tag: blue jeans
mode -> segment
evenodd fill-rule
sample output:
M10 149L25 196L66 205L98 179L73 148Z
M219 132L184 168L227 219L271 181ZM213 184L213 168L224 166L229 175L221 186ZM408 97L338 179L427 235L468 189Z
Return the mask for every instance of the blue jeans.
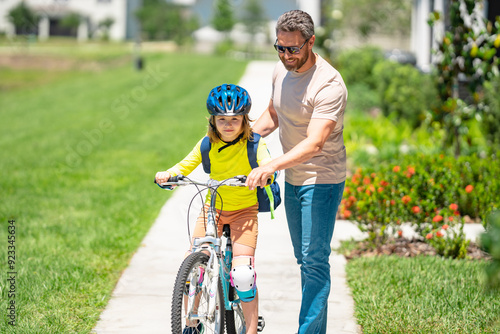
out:
M330 244L333 236L336 215L343 193L345 182L338 184L322 184L303 186L294 186L285 182L285 206L287 219L295 256L300 267L301 272L302 300L299 318L299 334L326 334L327 326L327 309L331 283L329 257L331 252Z

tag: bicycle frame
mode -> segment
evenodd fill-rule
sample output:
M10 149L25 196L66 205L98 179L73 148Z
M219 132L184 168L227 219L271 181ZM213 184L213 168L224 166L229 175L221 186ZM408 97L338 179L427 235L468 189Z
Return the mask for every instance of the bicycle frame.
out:
M236 308L241 301L237 296L234 300L230 300L230 273L232 265L232 251L227 246L231 245L231 241L224 231L221 237L217 235L216 218L216 208L217 188L222 185L227 186L244 186L246 176L238 176L222 181L218 181L211 179L207 182L187 181L189 182L182 181L186 178L180 175L173 180L158 186L165 189L175 185L196 185L205 186L210 192L210 205L207 212L206 227L206 232L204 237L194 239L193 243L192 252L202 252L209 253L209 260L207 266L213 269L202 274L204 275L203 284L210 281L212 286L209 287L209 309L208 314L213 314L216 304L216 294L219 277L221 277L224 298L224 307L226 311L238 309ZM188 309L190 316L188 320L204 320L202 315L194 315L191 313L196 303L196 291L198 282L190 282L188 297ZM211 273L212 277L205 277Z

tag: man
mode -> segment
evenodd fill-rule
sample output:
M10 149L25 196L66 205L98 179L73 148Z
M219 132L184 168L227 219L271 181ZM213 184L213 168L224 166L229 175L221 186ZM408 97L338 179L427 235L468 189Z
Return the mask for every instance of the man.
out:
M313 21L307 13L299 10L293 10L282 15L277 22L275 48L278 52L281 61L276 65L273 75L273 88L271 100L268 107L253 126L254 131L265 137L279 127L280 138L284 154L267 164L253 170L248 177L247 184L251 189L265 185L268 178L277 170L285 170L285 209L295 256L301 269L302 301L299 319L299 334L315 334L326 333L327 325L327 308L330 289L330 273L329 256L331 251L330 244L332 238L337 210L342 197L346 175L346 155L343 139L343 116L347 98L347 91L341 75L328 63L312 50L315 41Z

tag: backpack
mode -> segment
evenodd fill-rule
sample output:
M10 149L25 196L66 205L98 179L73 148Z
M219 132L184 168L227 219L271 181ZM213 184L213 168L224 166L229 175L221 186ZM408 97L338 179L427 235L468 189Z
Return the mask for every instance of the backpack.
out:
M257 187L257 195L259 206L259 212L271 212L271 217L274 218L274 210L280 205L281 201L280 188L276 180L277 174L275 172L274 179L272 184L263 188ZM253 141L247 140L247 152L250 165L253 169L259 167L257 160L257 152L259 141L261 137L258 133L253 133ZM200 148L202 159L203 170L209 175L211 171L211 165L209 156L209 152L211 148L211 144L208 136L203 138ZM271 199L272 197L273 207L271 207Z

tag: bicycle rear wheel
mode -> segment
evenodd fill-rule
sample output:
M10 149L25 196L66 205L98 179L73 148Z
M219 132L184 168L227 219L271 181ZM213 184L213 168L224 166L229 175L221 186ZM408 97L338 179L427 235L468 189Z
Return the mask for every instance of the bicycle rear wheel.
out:
M198 322L203 325L203 334L224 333L224 299L220 278L217 276L215 296L215 308L211 313L209 309L210 295L210 288L212 285L212 274L211 269L207 264L210 256L200 252L196 252L189 255L183 262L178 272L175 283L172 297L171 320L171 328L173 334L181 334L185 325L195 326Z
M233 310L226 310L225 314L226 330L227 334L246 334L246 327L245 320L240 301ZM229 295L231 300L238 298L234 287L230 286L229 289Z

